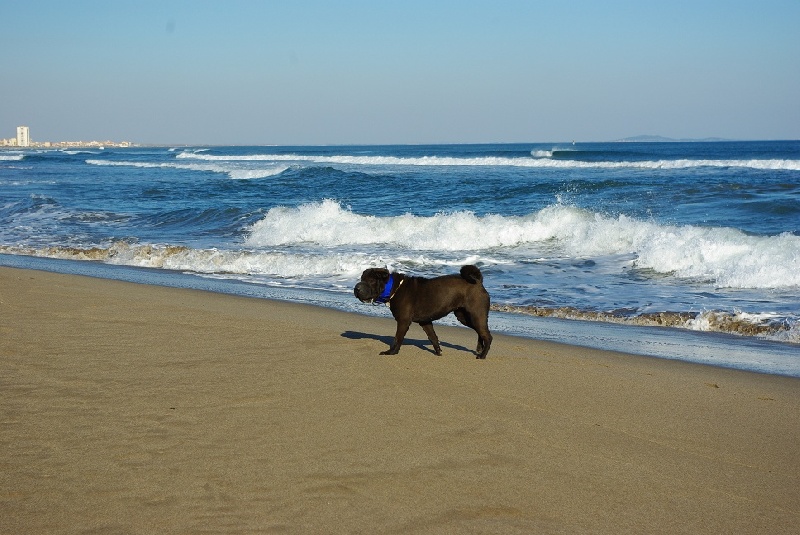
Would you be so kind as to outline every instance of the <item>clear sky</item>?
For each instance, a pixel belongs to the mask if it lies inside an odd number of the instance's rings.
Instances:
[[[14,137],[16,125],[29,125],[33,141],[108,139],[141,143],[232,144],[308,144],[470,142],[607,141],[644,133],[677,138],[800,139],[800,0],[708,0],[484,1],[318,1],[288,0],[0,1],[0,137]]]

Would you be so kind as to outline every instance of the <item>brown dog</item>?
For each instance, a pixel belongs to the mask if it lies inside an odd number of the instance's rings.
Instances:
[[[483,285],[483,275],[475,265],[462,266],[459,275],[448,275],[430,279],[393,273],[383,268],[371,268],[363,271],[360,282],[354,287],[354,296],[363,302],[387,303],[397,323],[397,331],[390,349],[381,353],[390,355],[397,354],[411,323],[415,322],[421,325],[433,345],[436,355],[441,355],[441,346],[431,323],[453,312],[460,322],[478,332],[477,359],[485,359],[493,339],[487,324],[491,298]]]

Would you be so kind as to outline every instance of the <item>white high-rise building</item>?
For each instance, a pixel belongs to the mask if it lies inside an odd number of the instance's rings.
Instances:
[[[29,127],[25,126],[17,126],[17,146],[22,147],[30,147],[30,142]]]

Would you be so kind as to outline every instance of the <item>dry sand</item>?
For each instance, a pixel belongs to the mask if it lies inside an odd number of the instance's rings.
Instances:
[[[394,321],[279,302],[0,267],[0,534],[127,533],[794,533],[800,532],[800,380],[497,336],[486,361],[474,359],[475,334],[465,329],[437,327],[445,355],[435,358],[421,329],[415,325],[398,357],[380,357],[394,330]]]

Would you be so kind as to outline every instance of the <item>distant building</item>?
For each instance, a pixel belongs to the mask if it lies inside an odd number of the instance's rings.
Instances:
[[[17,146],[22,147],[30,147],[30,142],[29,127],[25,126],[17,126]]]
[[[90,147],[94,148],[115,147],[125,148],[139,146],[129,141],[117,142],[109,140],[103,141],[62,141],[58,142],[44,141],[39,141],[35,142],[31,140],[30,135],[29,127],[25,126],[17,126],[16,137],[4,139],[0,137],[0,147],[16,147],[39,148],[69,148]]]

